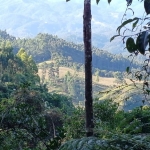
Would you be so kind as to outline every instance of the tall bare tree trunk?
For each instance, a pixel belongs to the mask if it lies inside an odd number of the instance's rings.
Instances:
[[[94,128],[93,119],[93,107],[92,90],[92,61],[91,38],[91,5],[91,0],[84,0],[84,7],[83,24],[83,31],[84,41],[85,59],[85,102],[86,120],[86,136],[88,137],[93,135],[93,126]]]

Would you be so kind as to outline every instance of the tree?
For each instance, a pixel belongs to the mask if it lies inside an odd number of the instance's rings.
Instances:
[[[85,61],[85,102],[86,120],[86,133],[87,137],[93,135],[93,130],[94,126],[93,119],[93,107],[92,90],[92,48],[91,31],[91,21],[92,17],[91,12],[91,0],[84,0],[84,6],[83,23],[83,39],[84,43]],[[96,0],[97,4],[98,4],[100,0]],[[111,1],[112,0],[108,0],[109,4]],[[66,0],[66,2],[70,1],[71,0]]]
[[[87,136],[92,136],[93,134],[93,126],[94,128],[93,119],[93,107],[92,90],[92,58],[91,41],[91,0],[85,0],[84,3],[84,7],[83,24],[83,32],[85,56],[85,102],[86,120],[86,132]]]
[[[54,68],[54,63],[51,63],[47,66],[49,67],[48,72],[48,77],[50,78],[48,78],[51,84],[53,85],[55,82],[55,77],[54,70],[53,66]]]
[[[91,38],[91,0],[84,0],[84,6],[83,23],[83,36],[85,55],[85,102],[86,120],[86,133],[87,137],[93,135],[93,126],[94,128],[93,119],[93,107],[92,90],[92,61]],[[66,0],[67,2],[70,0]]]
[[[37,80],[36,70],[34,62],[31,57],[27,55],[25,60],[29,61],[25,62],[21,58],[22,55],[18,56],[14,55],[12,51],[13,50],[6,42],[2,48],[0,42],[0,73],[1,71],[0,78],[1,83],[0,86],[0,121],[1,119],[0,128],[0,149],[42,149],[47,150],[54,149],[58,148],[61,143],[62,138],[64,138],[64,132],[59,128],[63,126],[62,123],[63,113],[70,113],[73,108],[74,108],[69,98],[62,95],[48,93],[48,90],[45,85],[41,85],[39,80]],[[3,60],[5,60],[5,65],[2,65]],[[58,134],[61,133],[61,135]]]
[[[97,83],[98,81],[99,83],[99,78],[100,70],[96,69],[95,74]]]

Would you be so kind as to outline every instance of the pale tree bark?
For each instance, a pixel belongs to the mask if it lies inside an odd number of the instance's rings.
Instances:
[[[93,120],[93,107],[92,90],[92,54],[91,31],[91,17],[92,19],[91,12],[91,0],[84,0],[84,6],[83,23],[83,36],[84,42],[85,60],[85,102],[86,120],[86,136],[88,137],[93,135],[93,129],[94,125]]]

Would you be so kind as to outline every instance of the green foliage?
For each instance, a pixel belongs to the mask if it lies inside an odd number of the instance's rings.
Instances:
[[[1,43],[0,57],[0,72],[1,72],[0,77],[0,121],[0,149],[13,149],[11,150],[20,149],[34,149],[36,150],[41,149],[46,150],[53,149],[57,149],[60,145],[65,136],[65,131],[62,129],[63,123],[62,117],[63,118],[64,114],[68,114],[75,108],[68,97],[61,95],[48,93],[48,90],[45,85],[41,85],[37,73],[37,67],[31,56],[28,56],[23,48],[18,52],[17,56],[12,53],[12,48],[10,44],[6,42]]]
[[[0,140],[1,144],[0,149],[20,149],[18,148],[27,149],[41,149],[46,150],[53,149],[57,149],[61,144],[62,139],[65,137],[65,133],[63,129],[62,128],[63,120],[62,122],[63,115],[62,111],[58,108],[48,109],[45,106],[41,93],[36,90],[30,89],[30,84],[25,84],[20,87],[20,89],[15,91],[11,96],[12,98],[7,99],[2,98],[0,101],[0,118],[1,122],[0,127]]]
[[[150,114],[149,116],[150,110],[150,109],[148,106],[147,108],[143,107],[144,108],[140,107],[142,108],[137,108],[130,112],[128,112],[124,113],[124,117],[122,118],[124,118],[120,124],[119,123],[118,128],[121,132],[126,133],[134,134],[141,133],[149,133],[150,129],[150,123],[149,125],[150,119]]]
[[[116,38],[117,37],[121,35],[113,35],[115,36],[111,37],[110,42]]]
[[[5,84],[10,82],[14,84],[14,87],[19,85],[24,82],[39,83],[39,77],[37,76],[37,72],[38,70],[36,65],[32,58],[30,57],[26,54],[27,61],[25,62],[20,58],[22,57],[17,56],[13,54],[13,49],[10,43],[8,42],[3,42],[1,43],[0,44],[0,58],[1,56],[0,63],[0,69],[1,73],[0,77],[0,81]],[[20,54],[21,56],[21,52],[20,50]],[[25,51],[24,52],[25,54]]]
[[[137,55],[138,53],[136,52],[139,52],[144,55],[146,50],[146,49],[149,39],[148,29],[149,27],[144,26],[144,30],[145,29],[147,30],[145,31],[140,30],[139,33],[137,33],[134,35],[131,34],[131,36],[129,35],[125,35],[125,32],[130,29],[126,28],[125,26],[134,21],[134,23],[132,25],[132,30],[130,30],[133,34],[135,28],[136,31],[139,26],[138,24],[141,19],[142,21],[141,20],[142,24],[141,22],[142,25],[146,19],[147,20],[149,19],[148,17],[144,17],[142,18],[136,17],[132,19],[125,19],[125,22],[124,20],[123,22],[124,18],[123,16],[122,23],[117,29],[118,33],[118,35],[113,36],[110,41],[112,41],[115,37],[119,36],[123,36],[122,37],[124,43],[125,38],[129,38],[126,41],[126,46],[127,50],[131,53],[135,53]],[[144,3],[144,8],[147,14],[147,16],[150,12],[150,4],[149,0],[145,0]],[[132,4],[132,0],[131,1],[127,1],[127,7]],[[121,34],[120,32],[123,27],[125,27],[125,29],[122,35]],[[136,40],[136,44],[134,43],[134,39],[132,38],[133,36]],[[131,7],[130,10],[132,10],[134,16],[134,11],[133,11]],[[149,26],[149,23],[146,24]],[[125,12],[126,13],[127,9]]]
[[[136,21],[140,19],[136,17],[132,19],[129,19],[125,21],[117,28],[118,32],[119,36],[120,34],[120,32],[121,28],[130,23],[134,21]]]
[[[150,14],[150,1],[148,0],[144,0],[144,7],[147,14],[147,15]]]
[[[94,109],[94,117],[96,121],[99,120],[103,122],[108,122],[110,123],[109,119],[110,120],[112,121],[114,118],[115,112],[116,112],[118,108],[118,104],[117,103],[113,103],[112,100],[109,100],[99,101],[98,100],[94,102],[94,107],[93,105]]]
[[[128,38],[126,42],[126,46],[127,50],[131,53],[135,51],[136,51],[137,48],[135,44],[134,39],[130,37],[131,38]]]
[[[131,136],[125,135],[119,136],[121,135],[116,135],[111,139],[101,139],[93,137],[82,138],[80,139],[71,140],[62,145],[59,149],[60,150],[82,150],[80,149],[89,150],[130,150],[149,150],[150,147],[149,140],[148,138],[142,138],[138,136],[133,137]]]
[[[82,131],[84,131],[84,116],[84,110],[80,108],[77,109],[72,115],[65,119],[67,121],[64,125],[68,141],[61,146],[59,150],[69,150],[73,149],[78,150],[82,149],[101,150],[106,150],[104,149],[113,150],[121,150],[125,149],[142,150],[149,150],[150,148],[150,139],[148,135],[148,131],[150,131],[149,127],[150,117],[149,112],[150,114],[150,108],[149,106],[145,106],[141,108],[137,108],[131,111],[132,112],[119,111],[118,108],[118,104],[113,102],[112,100],[107,100],[103,101],[95,101],[94,104],[94,120],[95,124],[94,131],[94,136],[96,137],[82,138],[86,134]],[[80,139],[76,139],[76,138],[80,138]]]
[[[126,111],[128,111],[140,106],[142,106],[148,104],[148,102],[146,101],[142,101],[143,97],[143,85],[140,83],[134,83],[134,80],[133,83],[129,84],[128,85],[125,81],[124,84],[112,87],[114,88],[112,89],[111,87],[106,90],[105,90],[101,92],[98,93],[100,93],[100,97],[99,100],[112,99],[113,101],[118,103],[119,104],[119,108],[120,110],[122,109]],[[139,74],[137,78],[138,80],[140,79],[140,75]]]
[[[150,17],[146,16],[150,14],[150,1],[148,0],[141,0],[141,2],[143,5],[143,11],[147,12],[146,13],[146,15],[142,17],[135,17],[132,19],[126,17],[129,10],[130,10],[134,13],[132,14],[135,15],[133,10],[131,6],[130,8],[128,7],[132,4],[132,0],[128,0],[130,1],[127,1],[127,7],[121,21],[121,25],[117,28],[118,34],[118,35],[113,36],[110,40],[112,41],[114,38],[119,36],[122,38],[123,44],[126,43],[126,49],[131,53],[133,53],[129,56],[132,57],[132,62],[134,59],[134,58],[141,54],[145,56],[143,57],[143,63],[141,68],[139,68],[137,72],[135,72],[134,76],[137,80],[142,81],[143,85],[143,89],[142,89],[145,96],[146,98],[146,95],[149,95],[149,58],[147,59],[147,55],[149,57],[150,41],[149,30],[150,29],[149,18]],[[127,70],[128,74],[133,74],[131,69],[129,71],[129,69]],[[121,32],[121,29],[124,28],[124,31]],[[139,27],[143,26],[142,27],[142,28]]]
[[[68,97],[64,95],[54,93],[52,94],[48,93],[47,95],[48,97],[44,100],[45,102],[47,107],[55,107],[59,108],[62,112],[66,114],[70,114],[71,111],[74,110],[74,107],[71,101],[71,98]]]
[[[96,101],[94,102],[94,106],[92,107],[94,107],[93,111],[94,109],[94,120],[95,126],[94,131],[95,129],[95,135],[102,138],[107,137],[109,134],[109,132],[116,132],[116,127],[117,129],[118,124],[123,118],[123,113],[122,111],[118,111],[118,109],[119,105],[111,100],[106,100],[102,101]]]
[[[118,104],[116,103],[114,103],[110,100],[107,100],[103,101],[95,101],[93,107],[94,112],[95,133],[96,135],[100,135],[102,130],[115,130],[116,126],[117,126],[119,121],[122,119],[122,115],[118,115],[118,113],[116,113],[118,108]],[[66,116],[65,121],[64,127],[66,130],[66,137],[67,139],[78,138],[83,137],[85,134],[85,113],[83,108],[78,107],[75,111],[68,116]],[[117,119],[116,117],[117,115]]]
[[[80,138],[84,136],[85,134],[85,113],[83,108],[77,107],[75,110],[64,118],[64,128],[66,132],[66,138],[67,140],[72,139]]]
[[[34,61],[37,63],[45,61],[50,60],[56,61],[59,65],[60,66],[62,66],[74,68],[75,65],[78,70],[81,70],[84,64],[83,57],[84,59],[84,46],[81,44],[75,44],[71,42],[68,42],[55,36],[48,34],[44,34],[40,33],[34,38],[18,39],[14,38],[14,40],[8,40],[11,39],[11,35],[7,40],[12,42],[13,51],[17,54],[21,47],[25,50],[26,54],[31,55]],[[95,47],[92,47],[93,55],[93,67],[101,70],[116,71],[124,71],[126,66],[130,63],[130,60],[120,55],[114,55],[105,51],[99,49]],[[136,68],[140,65],[135,63],[133,63],[133,67]],[[2,35],[2,41],[5,41],[5,37],[4,39]],[[0,32],[1,35],[3,33],[1,32]],[[25,60],[26,56],[24,56]]]

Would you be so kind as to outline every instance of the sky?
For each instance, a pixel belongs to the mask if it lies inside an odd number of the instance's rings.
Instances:
[[[97,6],[100,9],[101,7],[105,7],[107,11],[108,10],[112,10],[112,11],[114,10],[118,12],[123,13],[125,11],[127,4],[126,0],[112,0],[110,4],[109,5],[107,0],[100,0],[99,4],[97,5],[96,0],[91,0],[91,2],[93,6]],[[131,4],[130,8],[134,8],[135,14],[135,15],[137,14],[138,16],[140,12],[139,11],[143,6],[143,2],[138,1],[140,0],[135,0],[132,2],[132,6]],[[71,4],[78,3],[84,3],[84,0],[71,0],[67,3],[73,3]],[[60,2],[58,1],[66,3],[66,0],[49,0],[49,2]]]
[[[68,2],[65,0],[12,0],[14,1],[9,0],[0,0],[1,4],[0,9],[1,9],[0,14],[0,20],[2,20],[0,24],[0,29],[4,30],[5,28],[9,34],[14,35],[20,37],[24,37],[35,36],[37,33],[42,32],[57,35],[62,38],[70,39],[74,41],[82,41],[83,13],[83,8],[84,0],[71,0]],[[117,34],[116,30],[119,25],[121,25],[121,19],[124,13],[127,6],[126,0],[113,0],[109,5],[107,0],[101,0],[97,6],[96,0],[91,0],[92,4],[92,24],[93,42],[97,47],[97,42],[99,45],[99,40],[103,44],[104,42],[109,40],[114,34]],[[143,1],[142,3],[137,0],[134,0],[132,5],[129,7],[134,9],[136,15],[132,16],[132,10],[128,11],[126,18],[133,18],[138,16],[143,15]],[[108,46],[112,47],[108,45],[106,48],[106,50]]]

